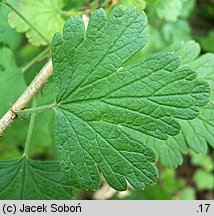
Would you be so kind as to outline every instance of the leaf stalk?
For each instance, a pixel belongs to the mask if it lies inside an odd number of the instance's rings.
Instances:
[[[22,157],[22,158],[26,158],[29,159],[29,149],[32,137],[34,125],[35,125],[36,113],[33,113],[30,118],[30,121],[27,135],[25,143],[24,150]],[[36,101],[34,98],[33,103],[33,107],[36,106]]]
[[[56,104],[54,103],[52,104],[46,105],[37,107],[33,107],[28,109],[20,110],[14,110],[12,111],[18,115],[18,116],[23,117],[28,116],[26,115],[34,114],[46,111],[54,108],[55,106],[56,108]]]

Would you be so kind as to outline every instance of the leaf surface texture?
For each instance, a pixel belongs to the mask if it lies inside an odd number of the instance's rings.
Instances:
[[[0,195],[1,199],[12,200],[42,200],[73,199],[72,193],[72,189],[70,181],[60,172],[58,162],[48,162],[35,161],[24,159],[17,159],[19,160],[4,161],[0,161]]]
[[[100,170],[109,184],[117,190],[125,190],[127,186],[127,180],[134,188],[142,188],[155,182],[157,177],[157,171],[154,165],[156,160],[153,152],[143,140],[139,141],[132,136],[132,131],[144,134],[164,140],[179,133],[181,128],[176,118],[181,119],[193,119],[198,115],[198,107],[205,105],[208,101],[209,88],[207,83],[197,79],[196,72],[186,67],[179,68],[180,64],[180,58],[171,52],[158,53],[147,57],[136,63],[127,66],[126,63],[146,44],[147,36],[143,31],[147,22],[143,12],[132,8],[127,10],[117,7],[107,17],[103,9],[94,12],[90,19],[87,31],[85,32],[83,21],[78,17],[69,19],[64,26],[63,37],[59,32],[55,36],[52,43],[56,104],[55,112],[56,118],[56,143],[60,161],[60,165],[66,174],[76,186],[86,189],[97,189],[101,183]]]

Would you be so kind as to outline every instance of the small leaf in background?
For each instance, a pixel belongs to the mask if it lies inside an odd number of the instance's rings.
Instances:
[[[164,40],[166,44],[170,45],[173,43],[179,42],[182,41],[187,41],[191,39],[191,28],[187,21],[183,20],[177,20],[176,22],[172,23],[166,23],[161,26],[160,31],[162,35],[163,39]],[[164,49],[165,47],[161,48]]]
[[[11,49],[16,49],[19,45],[21,41],[22,37],[22,36],[9,26],[8,21],[8,16],[10,9],[6,6],[2,4],[0,8],[0,43],[2,43],[6,45],[9,45]],[[11,1],[14,3],[18,1],[16,0]]]
[[[144,144],[143,139],[138,141],[131,136],[132,130],[161,139],[165,139],[180,132],[180,126],[174,118],[191,119],[197,116],[199,106],[205,105],[208,101],[209,89],[207,83],[197,79],[196,73],[186,67],[180,69],[179,58],[172,53],[158,53],[147,57],[136,63],[126,66],[124,65],[146,44],[147,36],[142,32],[146,24],[146,18],[143,12],[132,8],[125,11],[117,6],[108,17],[103,10],[96,10],[90,19],[88,28],[85,34],[82,18],[75,18],[68,20],[65,25],[63,36],[59,33],[55,35],[52,45],[56,98],[57,106],[55,110],[56,118],[56,143],[60,161],[60,165],[73,184],[85,189],[97,189],[100,184],[100,170],[109,184],[117,190],[125,190],[127,186],[126,180],[135,188],[140,189],[155,182],[158,175],[154,166],[155,158],[153,153],[148,146]]]
[[[156,138],[149,136],[143,136],[138,134],[134,134],[138,139],[139,140],[141,139],[150,146],[150,147],[155,153],[162,166],[169,168],[176,168],[177,166],[182,164],[183,160],[183,154],[188,152],[188,148],[184,139],[183,135],[180,133],[178,135],[171,137],[170,137],[166,140],[160,140]]]
[[[210,102],[206,106],[201,108],[200,115],[193,120],[189,121],[184,121],[180,122],[183,132],[184,137],[189,147],[195,152],[200,153],[206,152],[207,148],[207,143],[213,147],[214,147],[214,139],[213,141],[214,133],[213,129],[214,125],[214,102],[213,104],[214,97],[213,93],[214,87],[214,58],[214,54],[205,54],[199,57],[198,56],[200,52],[200,48],[198,44],[193,41],[190,41],[185,43],[180,47],[179,51],[177,51],[179,55],[181,55],[182,62],[186,64],[190,67],[198,72],[199,77],[209,83],[212,91]]]
[[[19,160],[4,161],[0,161],[0,195],[1,199],[6,200],[39,200],[37,199],[46,200],[52,200],[73,199],[72,192],[72,186],[69,180],[60,172],[58,163],[49,161],[43,162],[24,159],[17,159]]]
[[[179,192],[175,197],[175,199],[180,200],[195,200],[196,196],[195,191],[194,189],[190,187],[187,187],[183,189],[179,191]]]
[[[150,22],[148,26],[147,26],[145,30],[149,35],[148,41],[144,48],[131,60],[133,61],[139,58],[139,59],[155,52],[159,52],[165,50],[167,46],[168,47],[177,42],[186,41],[187,41],[191,39],[191,29],[189,23],[185,20],[180,20],[180,19],[175,22],[163,22],[162,24],[155,26],[157,25],[152,24],[153,22],[152,17],[149,16],[148,18]]]
[[[140,10],[144,10],[146,7],[147,3],[148,3],[152,4],[157,2],[157,0],[120,0],[119,2],[123,7],[127,9],[127,8],[134,7]]]
[[[208,34],[207,36],[200,36],[198,39],[200,43],[203,50],[207,52],[214,52],[214,32],[212,29]]]
[[[32,25],[50,41],[55,33],[55,32],[62,31],[64,20],[60,13],[61,9],[64,5],[64,0],[42,0],[38,1],[30,0],[20,0],[18,4],[15,6],[24,17],[32,23]],[[29,42],[36,46],[43,45],[47,45],[47,42],[42,38],[24,21],[15,13],[11,12],[9,15],[9,23],[11,27],[15,28],[19,32],[25,32],[26,36],[29,40]]]
[[[205,171],[210,172],[214,170],[214,165],[213,160],[209,155],[205,154],[198,154],[192,153],[191,156],[191,160],[193,165],[195,166],[199,166],[205,170]]]
[[[154,14],[158,17],[167,21],[173,21],[173,22],[177,20],[182,10],[182,1],[185,1],[183,0],[160,0],[155,4],[149,5],[148,10],[149,12]]]
[[[148,13],[156,19],[158,18],[163,20],[169,23],[171,22],[175,22],[180,18],[188,18],[193,10],[193,9],[195,5],[195,0],[158,0],[156,4],[150,4],[147,9]]]
[[[197,170],[193,178],[198,189],[201,190],[206,190],[213,189],[214,185],[214,177],[213,173],[210,173],[200,169],[198,170]]]
[[[190,20],[193,13],[196,6],[196,0],[181,0],[182,4],[182,10],[180,12],[180,17],[184,19],[187,19],[190,18]]]
[[[146,1],[142,0],[120,0],[120,4],[125,8],[135,7],[140,10],[144,10],[146,6]]]
[[[15,59],[11,50],[3,47],[4,48],[0,48],[0,97],[1,101],[0,112],[0,117],[2,117],[7,111],[11,106],[15,102],[25,89],[26,87],[25,81],[23,76],[20,70],[17,66],[15,60]]]

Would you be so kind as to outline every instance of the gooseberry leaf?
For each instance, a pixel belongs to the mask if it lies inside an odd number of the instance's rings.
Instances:
[[[58,162],[50,161],[43,162],[39,161],[34,161],[23,158],[23,159],[12,160],[8,161],[0,161],[0,196],[2,200],[37,200],[41,199],[44,200],[69,199],[73,199],[72,192],[72,187],[70,182],[64,174],[60,172]]]
[[[163,140],[179,133],[181,129],[175,118],[192,119],[198,115],[198,106],[203,106],[208,102],[209,88],[207,83],[197,79],[196,73],[187,67],[179,69],[180,63],[179,57],[171,52],[157,53],[128,66],[125,64],[146,44],[147,36],[143,31],[147,22],[143,12],[132,8],[125,10],[117,6],[108,17],[103,9],[96,10],[91,17],[86,33],[81,17],[69,18],[64,27],[63,37],[60,32],[54,36],[52,44],[52,56],[54,72],[56,103],[55,111],[56,121],[56,144],[61,168],[76,187],[96,190],[101,182],[99,170],[111,186],[118,190],[125,190],[127,186],[127,181],[135,188],[141,189],[155,182],[157,177],[157,171],[154,165],[155,157],[153,151],[142,141],[137,141],[132,135],[132,131],[137,131]]]
[[[176,168],[177,166],[182,164],[183,160],[183,154],[188,152],[188,148],[186,144],[186,142],[181,132],[178,135],[170,137],[166,140],[162,140],[149,136],[145,135],[143,137],[142,135],[137,139],[143,139],[145,143],[147,143],[155,153],[162,166],[169,168]]]
[[[190,149],[198,153],[203,153],[207,151],[207,143],[214,149],[214,141],[213,143],[214,131],[213,129],[214,125],[214,118],[213,120],[214,112],[214,97],[212,93],[209,103],[205,106],[200,108],[200,114],[194,119],[186,121],[179,120],[179,124],[181,125],[182,132],[174,137],[170,137],[167,141],[163,141],[149,136],[144,136],[144,138],[151,147],[156,154],[160,161],[163,166],[170,168],[174,168],[182,164],[183,160],[182,154],[187,152]],[[188,42],[176,43],[166,50],[176,52],[181,58],[182,66],[187,65],[198,72],[198,76],[202,79],[207,81],[210,85],[212,92],[214,91],[214,54],[209,53],[199,56],[200,52],[200,45],[193,41],[189,41]],[[138,139],[142,139],[142,136],[138,138]]]
[[[38,1],[30,0],[20,0],[20,2],[15,5],[19,11],[39,32],[43,34],[45,38],[51,42],[52,38],[56,31],[61,31],[64,23],[64,20],[60,13],[61,8],[64,6],[64,0],[42,0]],[[14,12],[9,13],[9,23],[12,28],[16,28],[17,32],[25,32],[26,36],[29,40],[29,42],[36,46],[47,45],[47,42],[35,31],[21,18]]]
[[[197,71],[200,79],[206,80],[209,84],[211,88],[211,92],[212,92],[210,100],[208,104],[200,109],[200,114],[195,119],[188,121],[179,121],[182,128],[182,133],[184,137],[189,148],[197,153],[201,153],[206,152],[207,148],[207,143],[214,148],[214,140],[213,142],[214,132],[213,128],[214,124],[214,96],[213,92],[214,88],[214,54],[209,53],[199,56],[200,52],[200,48],[199,44],[198,44],[193,41],[191,41],[184,43],[180,43],[180,48],[176,50],[176,46],[174,49],[181,57],[183,64],[185,64],[189,67]]]

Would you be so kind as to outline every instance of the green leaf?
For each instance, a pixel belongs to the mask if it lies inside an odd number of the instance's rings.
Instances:
[[[199,44],[194,41],[190,40],[191,41],[183,42],[174,43],[171,47],[167,48],[167,51],[173,51],[177,53],[180,57],[183,64],[186,64],[191,63],[199,56],[201,49]]]
[[[6,48],[0,48],[0,97],[1,101],[0,112],[0,117],[2,117],[5,113],[11,106],[11,104],[15,102],[24,90],[26,86],[23,76],[17,66],[14,58],[13,54],[10,49]]]
[[[196,198],[196,193],[195,195],[196,191],[192,188],[190,187],[186,187],[184,188],[178,192],[178,193],[175,197],[176,200],[195,200]]]
[[[146,24],[146,18],[143,12],[132,8],[125,11],[117,6],[107,18],[103,9],[95,11],[90,19],[86,34],[84,30],[84,24],[80,17],[70,19],[65,23],[63,36],[59,33],[55,35],[52,45],[56,101],[57,105],[55,109],[56,121],[56,143],[60,161],[60,165],[66,174],[77,187],[88,189],[97,189],[101,183],[99,171],[101,171],[109,184],[117,190],[125,190],[127,186],[127,181],[135,188],[142,188],[155,182],[157,176],[157,172],[154,166],[155,156],[148,146],[141,141],[137,141],[132,135],[132,130],[161,139],[165,139],[180,132],[180,126],[174,118],[193,119],[198,113],[197,107],[204,105],[208,102],[209,89],[207,83],[196,79],[196,73],[188,68],[177,69],[180,65],[179,58],[172,53],[158,53],[147,57],[134,64],[126,66],[126,62],[130,60],[145,44],[148,37],[142,32]]]
[[[60,172],[59,167],[57,162],[48,162],[35,161],[24,159],[18,160],[4,161],[0,161],[0,168],[1,172],[0,181],[0,195],[1,199],[6,200],[29,200],[50,199],[54,200],[59,199],[72,199],[72,187],[70,181]]]
[[[173,43],[182,41],[186,41],[191,39],[191,29],[188,22],[185,20],[180,20],[180,19],[175,22],[171,23],[164,23],[161,27],[161,29],[157,29],[160,31],[165,42],[166,44],[167,42],[168,46],[172,44]],[[163,48],[165,48],[164,46]]]
[[[207,148],[207,142],[214,148],[214,139],[213,141],[214,133],[213,129],[214,125],[214,97],[213,92],[211,98],[211,99],[208,105],[200,109],[200,115],[196,118],[190,121],[181,121],[180,124],[181,124],[184,138],[186,141],[188,146],[197,153],[201,153],[206,152]],[[205,54],[199,57],[198,56],[200,52],[200,46],[192,40],[183,44],[184,45],[180,44],[180,48],[177,54],[181,55],[182,62],[186,64],[193,69],[197,71],[200,78],[209,82],[212,91],[214,91],[214,75],[213,71],[214,65],[214,54]]]
[[[144,10],[146,6],[146,1],[142,0],[120,0],[121,5],[125,8],[135,7],[140,10]]]
[[[148,144],[152,145],[152,150],[155,151],[156,155],[160,160],[161,164],[166,167],[174,168],[183,163],[182,154],[186,152],[190,149],[198,153],[206,152],[207,148],[207,143],[211,145],[214,149],[214,141],[213,143],[214,131],[213,129],[214,125],[213,120],[214,112],[213,93],[210,102],[204,107],[200,108],[200,114],[195,119],[187,121],[183,121],[179,120],[182,129],[182,133],[174,137],[170,137],[167,141],[163,141],[147,136],[143,139],[146,139]],[[214,65],[214,54],[206,54],[199,57],[200,47],[195,41],[189,41],[185,43],[177,43],[167,50],[176,52],[181,57],[182,65],[187,65],[191,68],[197,71],[200,78],[205,80],[209,82],[212,92],[214,91],[214,75],[213,71]]]
[[[191,13],[195,6],[195,0],[158,0],[156,4],[148,5],[148,7],[146,9],[150,15],[151,19],[152,19],[157,22],[157,19],[161,19],[167,22],[164,23],[171,25],[170,24],[170,22],[174,22],[179,20],[181,18],[187,19],[191,14]],[[180,20],[181,21],[183,21],[184,20]]]
[[[148,25],[146,29],[150,37],[149,38],[148,42],[145,47],[140,53],[141,56],[145,56],[152,53],[166,49],[166,47],[168,47],[172,44],[177,42],[186,41],[191,39],[191,29],[187,21],[183,20],[178,20],[178,21],[171,23],[164,22],[163,24],[157,26],[153,25]],[[150,22],[152,18],[153,17],[149,17]],[[153,20],[154,22],[158,19],[157,18]]]
[[[182,4],[182,9],[180,13],[180,17],[184,18],[185,19],[189,19],[191,17],[192,13],[197,6],[196,4],[196,0],[181,0]]]
[[[10,10],[6,6],[2,4],[0,7],[0,43],[2,43],[8,45],[12,48],[17,48],[21,40],[21,35],[19,34],[13,29],[9,26],[8,21],[8,14]],[[13,0],[13,2],[17,2],[17,0],[15,1]]]
[[[207,52],[214,52],[214,32],[212,29],[206,36],[202,36],[198,38],[199,41],[203,50]]]
[[[183,8],[182,7],[182,2],[186,0],[159,0],[156,4],[153,5],[149,5],[148,10],[150,13],[154,14],[158,17],[167,21],[173,22],[177,20],[179,16],[180,15]]]
[[[198,189],[201,190],[212,190],[214,185],[214,177],[213,173],[210,173],[203,170],[198,170],[195,174],[193,178],[195,182]]]
[[[213,172],[211,171],[214,170],[214,165],[212,155],[206,154],[198,154],[192,153],[191,156],[191,162],[194,166],[198,166],[202,167],[205,171],[209,172]]]
[[[61,31],[64,23],[64,20],[60,14],[60,10],[64,5],[64,0],[42,0],[38,1],[30,0],[22,0],[15,6],[19,11],[20,13],[41,33],[50,41],[55,33],[56,31]],[[47,45],[47,42],[42,38],[23,20],[15,13],[11,12],[9,15],[9,24],[19,32],[26,32],[26,36],[32,44],[37,46],[42,45]]]
[[[119,3],[125,8],[135,7],[136,8],[140,10],[144,10],[146,7],[147,3],[148,3],[152,4],[157,2],[157,0],[120,0]]]
[[[172,137],[169,137],[168,140],[160,140],[156,138],[148,136],[146,136],[144,137],[145,143],[147,143],[152,149],[155,153],[161,164],[165,167],[170,168],[174,168],[182,164],[183,160],[183,155],[181,154],[187,153],[188,149],[185,142],[184,138],[181,133],[177,135]],[[140,138],[142,139],[142,135]]]

